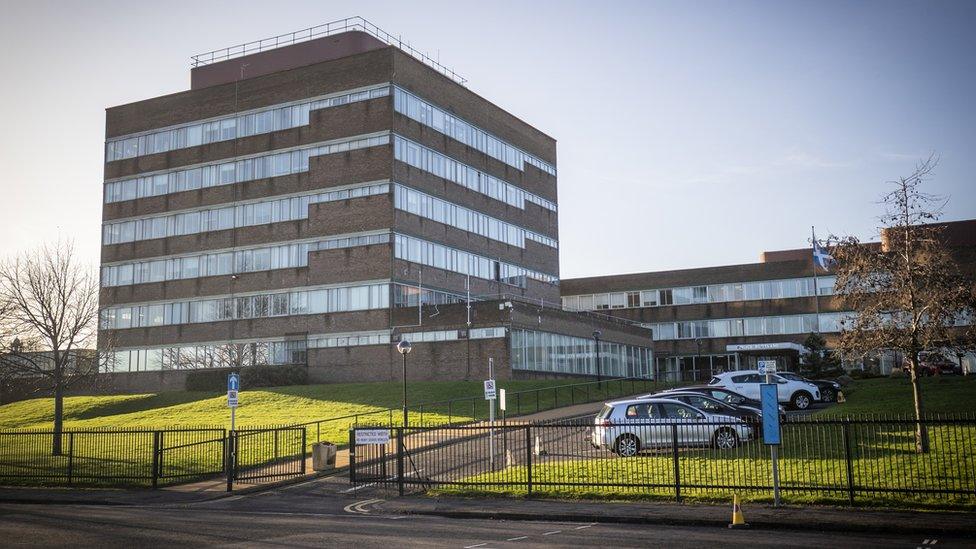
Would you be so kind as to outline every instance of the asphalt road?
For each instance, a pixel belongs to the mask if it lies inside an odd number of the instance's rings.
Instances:
[[[273,547],[379,547],[386,549],[405,547],[443,547],[460,548],[589,546],[594,547],[689,547],[732,546],[764,547],[931,547],[932,541],[895,535],[747,530],[732,531],[718,527],[686,527],[568,523],[556,521],[531,522],[451,519],[436,517],[398,516],[373,513],[369,504],[347,504],[345,509],[279,509],[257,510],[254,503],[266,498],[256,495],[214,505],[202,504],[179,508],[39,505],[0,505],[0,538],[5,546],[148,547],[223,545]],[[965,546],[965,541],[939,538],[935,547]]]

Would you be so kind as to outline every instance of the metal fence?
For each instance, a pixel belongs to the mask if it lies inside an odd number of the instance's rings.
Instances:
[[[157,487],[206,479],[226,477],[228,490],[237,482],[251,483],[305,474],[306,432],[303,427],[274,427],[229,432],[222,428],[169,429],[165,430],[109,429],[63,431],[60,436],[60,451],[55,451],[55,432],[46,430],[24,430],[0,431],[0,483],[7,485],[46,486]]]
[[[772,463],[769,449],[758,436],[758,425],[724,422],[661,420],[598,427],[591,421],[565,423],[393,428],[389,444],[355,445],[357,429],[350,431],[350,479],[353,484],[375,483],[406,492],[422,490],[460,494],[483,493],[610,498],[725,499],[735,492],[754,500],[772,499]],[[916,421],[908,418],[884,419],[829,419],[793,417],[783,424],[779,458],[780,490],[786,502],[926,504],[976,503],[976,419],[940,417],[922,421],[931,443],[928,453],[918,453],[915,448]]]
[[[197,428],[193,429],[148,430],[133,429],[64,431],[60,436],[60,452],[54,452],[56,434],[52,431],[32,430],[0,431],[0,480],[8,484],[35,485],[65,485],[160,486],[219,474],[224,471],[224,462],[226,430],[219,428]]]

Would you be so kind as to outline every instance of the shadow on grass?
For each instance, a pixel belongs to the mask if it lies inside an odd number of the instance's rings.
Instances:
[[[215,397],[212,393],[204,392],[178,392],[174,391],[154,394],[141,395],[119,401],[108,402],[104,404],[93,406],[70,416],[72,420],[82,420],[102,418],[109,416],[125,414],[169,407],[207,399]]]

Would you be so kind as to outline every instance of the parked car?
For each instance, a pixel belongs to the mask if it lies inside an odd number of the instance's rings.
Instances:
[[[919,376],[949,375],[962,375],[962,370],[959,364],[948,359],[939,353],[931,352],[922,352],[919,358]],[[903,370],[906,374],[910,374],[911,368],[911,362],[906,358],[903,362]]]
[[[820,391],[820,402],[835,402],[841,389],[841,384],[835,381],[827,380],[813,380],[804,377],[792,372],[781,372],[776,375],[792,381],[802,381],[816,385]]]
[[[799,410],[806,410],[815,401],[820,399],[820,392],[816,385],[803,381],[793,381],[784,378],[774,373],[772,377],[778,388],[777,393],[779,402],[788,404],[793,408]],[[760,386],[765,382],[766,376],[755,370],[742,370],[722,373],[715,376],[710,380],[709,385],[731,389],[749,398],[760,399]]]
[[[746,407],[757,410],[761,412],[761,402],[757,399],[753,399],[731,390],[720,387],[703,385],[670,389],[660,392],[643,396],[638,398],[652,398],[656,397],[667,398],[668,395],[679,392],[691,392],[700,393],[736,407]],[[785,418],[785,408],[781,405],[778,407],[781,417]]]
[[[658,447],[671,447],[674,441],[674,426],[677,426],[677,444],[684,446],[709,446],[725,450],[732,449],[753,438],[753,431],[750,425],[735,417],[721,414],[711,414],[680,401],[667,398],[632,399],[608,402],[596,417],[590,443],[597,448],[609,450],[623,457],[632,457],[646,449]]]
[[[692,392],[683,392],[678,391],[667,394],[666,398],[676,400],[690,405],[695,408],[707,413],[718,415],[723,415],[737,418],[754,425],[760,424],[762,414],[760,409],[744,405],[736,406],[731,405],[709,396],[700,393]]]

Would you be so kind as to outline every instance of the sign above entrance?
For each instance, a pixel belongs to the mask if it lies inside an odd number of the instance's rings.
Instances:
[[[803,354],[807,353],[806,348],[796,343],[788,342],[778,342],[776,343],[763,343],[741,344],[730,344],[726,346],[726,351],[731,352],[758,351],[783,350],[791,350]]]

